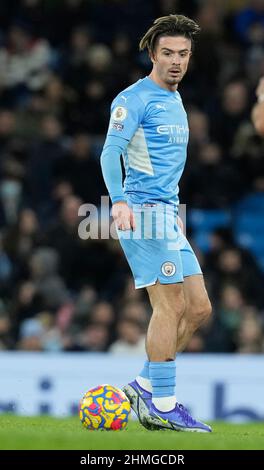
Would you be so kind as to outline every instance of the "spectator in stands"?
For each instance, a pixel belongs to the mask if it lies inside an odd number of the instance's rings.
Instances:
[[[9,287],[9,286],[12,282],[12,278],[14,274],[14,266],[12,262],[12,260],[9,254],[5,248],[5,243],[4,245],[2,233],[0,233],[0,295],[5,293],[5,291],[10,292]],[[1,301],[0,303],[0,312],[1,310]]]
[[[53,224],[45,230],[43,238],[43,244],[54,248],[60,256],[60,273],[63,273],[63,276],[67,283],[71,283],[74,279],[78,270],[79,250],[80,240],[78,237],[78,226],[79,222],[78,211],[81,204],[81,200],[74,196],[69,195],[63,200],[59,219]]]
[[[16,223],[18,218],[19,212],[22,208],[24,197],[24,185],[23,187],[25,173],[24,170],[24,166],[19,162],[11,155],[6,154],[2,162],[2,179],[0,185],[0,220],[2,224],[6,223],[7,227],[9,224],[9,226]]]
[[[258,99],[257,103],[254,106],[252,112],[252,118],[254,126],[258,134],[264,137],[264,77],[262,77],[259,82],[256,92],[256,93]],[[263,11],[263,17],[264,15],[264,9]]]
[[[125,319],[121,319],[117,326],[117,340],[109,347],[109,352],[120,355],[127,354],[136,355],[134,354],[145,355],[145,337],[144,330],[139,322],[131,319],[123,318]]]
[[[247,263],[247,269],[244,268],[244,265],[242,253],[236,246],[232,248],[226,248],[219,252],[215,268],[214,282],[214,294],[216,298],[220,288],[225,285],[230,284],[238,285],[242,292],[247,302],[249,302],[261,308],[264,306],[264,302],[263,293],[261,288],[262,282],[262,276],[255,263],[251,264]]]
[[[15,344],[13,334],[12,327],[13,327],[11,319],[7,309],[3,301],[0,298],[0,350],[4,350],[13,349]]]
[[[82,330],[78,336],[78,341],[79,345],[82,350],[93,352],[103,352],[107,350],[109,345],[109,335],[110,331],[105,324],[97,323],[91,323],[83,330]]]
[[[0,49],[0,84],[6,92],[7,100],[11,105],[18,104],[23,104],[28,98],[29,92],[39,90],[44,86],[48,79],[49,73],[49,67],[51,59],[51,50],[47,41],[34,37],[31,25],[20,21],[11,25],[8,33],[6,45]]]
[[[61,161],[65,154],[65,150],[63,144],[63,133],[62,124],[54,115],[48,114],[43,117],[40,126],[41,134],[32,144],[29,150],[29,158],[27,164],[28,188],[28,197],[40,218],[46,224],[47,220],[51,219],[57,209],[54,197],[54,190],[56,182],[56,165]]]
[[[248,45],[251,41],[252,31],[256,24],[264,28],[264,5],[263,0],[251,0],[246,3],[245,7],[239,11],[235,17],[234,25],[236,33],[239,35],[240,39],[244,44]]]
[[[188,343],[184,352],[187,353],[200,353],[204,352],[205,348],[204,340],[201,333],[198,331],[196,331]]]
[[[221,324],[224,328],[228,337],[229,337],[230,343],[233,343],[235,334],[238,330],[241,324],[243,315],[242,310],[245,304],[245,300],[241,291],[237,286],[230,284],[225,285],[220,292],[220,301],[219,305],[217,309],[217,315]]]
[[[244,315],[239,328],[236,335],[236,353],[249,354],[263,353],[264,349],[263,334],[263,325],[259,316],[256,309],[252,308],[244,309]]]
[[[17,349],[27,351],[43,351],[42,339],[44,332],[44,328],[39,319],[29,319],[24,321],[21,325],[19,333],[19,341],[17,344]]]
[[[4,235],[3,243],[7,254],[14,266],[14,280],[18,281],[18,280],[23,278],[27,272],[27,266],[28,260],[39,241],[40,237],[40,229],[35,212],[29,208],[25,208],[20,212],[18,220],[16,224],[10,227]]]
[[[74,320],[75,323],[82,326],[87,323],[87,319],[92,320],[94,319],[92,313],[95,305],[99,305],[102,303],[96,304],[97,298],[97,294],[94,288],[86,283],[79,292],[77,298],[75,299]],[[111,304],[110,305],[111,308]]]
[[[208,116],[199,109],[194,108],[189,110],[188,117],[189,124],[190,130],[190,139],[189,146],[190,152],[194,151],[198,149],[204,144],[208,143],[210,139],[209,134],[209,121]]]
[[[77,78],[77,69],[81,73],[84,69],[87,58],[87,52],[92,42],[92,35],[90,30],[85,25],[81,25],[76,27],[72,30],[70,38],[68,47],[63,51],[63,58],[62,56],[63,63],[64,75],[67,81],[73,88],[78,90],[80,85],[81,80],[75,82],[74,78]]]
[[[54,319],[53,314],[47,311],[39,312],[34,318],[28,319],[23,321],[20,327],[19,336],[19,341],[16,348],[28,351],[38,351],[57,352],[62,350],[63,345],[62,338],[59,331],[56,327],[54,323]]]
[[[40,247],[32,253],[32,255],[29,261],[30,275],[35,287],[35,294],[39,299],[41,309],[48,309],[55,311],[68,300],[69,296],[64,282],[62,278],[58,273],[59,261],[59,257],[57,252],[51,248],[47,247]]]
[[[16,114],[11,110],[7,108],[0,108],[0,151],[1,153],[9,150],[9,145],[12,140],[16,135]],[[0,88],[1,90],[1,85]]]
[[[222,147],[225,151],[225,155],[229,155],[230,149],[234,141],[234,137],[240,126],[244,121],[248,120],[250,110],[249,103],[249,93],[245,81],[240,79],[238,80],[232,80],[227,84],[224,87],[222,92],[220,108],[212,121],[212,133],[215,139]]]
[[[193,207],[206,208],[221,208],[226,207],[241,196],[243,187],[242,188],[241,180],[238,176],[235,170],[230,163],[225,161],[223,158],[221,147],[216,143],[210,142],[201,145],[196,151],[196,161],[192,161],[189,165],[189,171],[185,176],[183,182],[183,201],[185,201]]]
[[[132,300],[126,303],[123,308],[120,312],[119,316],[120,320],[125,319],[126,319],[137,322],[142,328],[145,332],[147,329],[147,325],[148,325],[151,314],[149,307],[142,302]]]
[[[74,135],[70,148],[70,152],[63,158],[57,159],[56,174],[57,181],[62,181],[68,183],[71,187],[73,193],[81,198],[84,203],[89,203],[99,205],[101,196],[102,194],[106,194],[106,191],[103,182],[99,165],[93,155],[91,137],[84,133],[79,132],[78,134]]]
[[[109,302],[102,301],[98,301],[93,307],[91,313],[91,321],[94,323],[98,323],[106,325],[111,331],[112,326],[113,327],[115,319],[115,315],[113,307]]]
[[[56,323],[55,318],[52,312],[46,311],[38,313],[37,317],[41,322],[44,328],[44,334],[43,332],[42,342],[43,350],[49,352],[58,352],[63,350],[63,337]]]

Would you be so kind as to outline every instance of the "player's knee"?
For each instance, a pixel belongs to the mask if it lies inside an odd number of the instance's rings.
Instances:
[[[191,317],[194,325],[197,329],[200,326],[210,318],[212,312],[212,308],[210,300],[207,298],[198,303],[192,307]]]
[[[183,292],[179,289],[173,289],[173,288],[169,290],[167,289],[152,289],[148,291],[151,303],[153,310],[157,311],[162,312],[162,314],[170,317],[177,318],[180,320],[183,315],[185,311],[186,305],[184,296]]]
[[[183,316],[185,311],[186,305],[185,300],[183,299],[178,299],[177,302],[170,306],[171,309],[174,315],[180,320]]]
[[[164,312],[165,314],[166,312],[168,316],[176,318],[179,320],[183,317],[185,310],[185,302],[183,298],[178,298],[177,301],[173,301],[173,302],[167,299],[163,299],[163,302],[161,303],[161,307]]]
[[[174,310],[174,311],[176,315],[179,320],[183,318],[185,310],[185,303],[183,302],[182,304],[177,306]]]

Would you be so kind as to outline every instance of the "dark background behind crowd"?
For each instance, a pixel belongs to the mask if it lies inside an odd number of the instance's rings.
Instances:
[[[110,103],[118,92],[149,73],[150,64],[147,54],[138,52],[138,42],[155,17],[173,13],[187,14],[199,22],[202,32],[195,48],[189,71],[179,88],[189,116],[190,134],[188,163],[181,183],[181,203],[187,204],[187,232],[200,260],[214,309],[212,320],[194,335],[187,348],[188,352],[264,353],[264,141],[256,135],[250,117],[258,81],[264,73],[264,0],[152,0],[1,0],[0,5],[0,349],[48,351],[110,351],[117,353],[144,353],[144,334],[151,312],[144,290],[134,290],[134,283],[118,242],[112,239],[83,239],[78,236],[79,217],[78,210],[82,203],[92,203],[101,208],[100,197],[107,194],[101,174],[99,158],[108,124]]]

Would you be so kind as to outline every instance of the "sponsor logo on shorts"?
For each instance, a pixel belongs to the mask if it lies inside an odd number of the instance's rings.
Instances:
[[[169,277],[174,275],[176,271],[176,267],[174,263],[172,262],[166,262],[162,264],[161,269],[162,273],[166,276]]]

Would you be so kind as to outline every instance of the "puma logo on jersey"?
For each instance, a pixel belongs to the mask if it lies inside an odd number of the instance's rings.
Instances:
[[[166,108],[165,105],[160,104],[156,104],[156,108],[165,110],[166,112]]]

